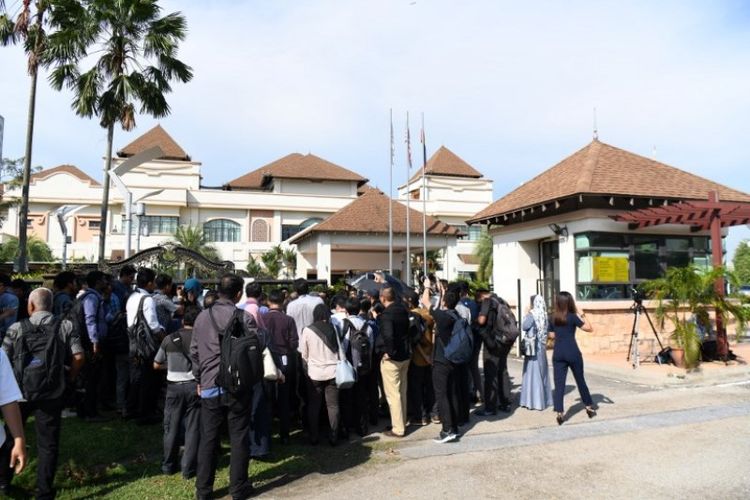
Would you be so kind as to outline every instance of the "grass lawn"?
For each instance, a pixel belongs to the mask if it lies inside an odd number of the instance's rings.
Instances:
[[[166,476],[161,473],[162,435],[161,425],[137,426],[132,422],[115,419],[105,423],[90,424],[73,417],[63,419],[59,464],[55,482],[59,499],[90,499],[102,497],[120,499],[194,499],[194,480],[186,481],[178,474]],[[313,447],[307,445],[303,434],[296,432],[290,445],[281,445],[274,441],[271,458],[267,461],[251,461],[250,473],[255,487],[262,491],[291,482],[313,472],[326,474],[339,472],[367,461],[379,441],[342,444],[335,448],[323,444]],[[34,492],[36,457],[34,422],[30,420],[26,428],[30,458],[29,466],[20,476],[14,479],[14,498],[27,498]],[[217,496],[228,495],[228,476],[229,454],[228,441],[222,447],[214,488]]]

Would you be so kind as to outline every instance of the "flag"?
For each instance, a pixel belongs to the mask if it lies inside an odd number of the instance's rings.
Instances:
[[[410,138],[409,121],[409,115],[407,111],[406,128],[406,137],[405,141],[407,146],[407,161],[409,171],[412,167],[412,158]]]

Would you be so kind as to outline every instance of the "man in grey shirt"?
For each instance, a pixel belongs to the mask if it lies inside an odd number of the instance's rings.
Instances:
[[[154,370],[166,369],[168,386],[164,408],[164,435],[163,439],[164,451],[162,466],[162,472],[169,475],[177,473],[180,442],[180,431],[184,426],[184,450],[181,464],[182,478],[189,479],[195,476],[200,432],[200,399],[198,394],[197,383],[192,372],[192,361],[189,352],[193,331],[193,325],[200,311],[196,305],[186,309],[183,319],[183,328],[165,337],[154,359]]]
[[[294,319],[297,329],[298,335],[301,336],[302,330],[310,325],[314,322],[313,317],[313,312],[316,306],[324,302],[318,295],[309,295],[309,285],[306,279],[300,278],[294,281],[294,289],[299,296],[287,305],[287,314]]]

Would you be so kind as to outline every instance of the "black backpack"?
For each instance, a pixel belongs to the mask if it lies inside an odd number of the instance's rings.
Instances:
[[[128,328],[129,352],[131,358],[143,361],[151,361],[159,348],[159,344],[147,322],[143,313],[143,308],[144,302],[147,296],[143,294],[140,299],[137,313],[133,325]]]
[[[344,319],[344,334],[349,333],[349,341],[352,365],[357,371],[358,375],[366,375],[372,370],[372,347],[367,334],[368,324],[365,320],[361,328],[357,329],[349,319]]]
[[[490,297],[491,305],[490,312],[487,319],[488,320],[483,337],[486,345],[491,354],[497,355],[501,351],[503,347],[507,348],[513,345],[520,334],[516,318],[508,303],[498,297]]]
[[[63,395],[66,386],[65,377],[65,358],[66,346],[59,334],[60,319],[41,325],[34,325],[26,318],[21,323],[21,331],[13,346],[13,358],[12,363],[13,371],[21,391],[25,399],[30,402],[52,400],[58,399]]]
[[[409,331],[408,336],[410,345],[413,351],[423,338],[426,327],[424,319],[419,313],[413,311],[409,311]]]
[[[125,309],[117,312],[112,321],[108,324],[107,335],[104,339],[109,350],[117,354],[129,354],[129,339],[127,323],[127,315]]]
[[[212,324],[219,334],[220,342],[220,363],[216,381],[217,386],[234,395],[246,395],[259,381],[263,380],[263,361],[261,344],[257,329],[249,329],[245,323],[245,311],[236,308],[225,328],[220,328],[216,322],[211,307],[208,311]]]

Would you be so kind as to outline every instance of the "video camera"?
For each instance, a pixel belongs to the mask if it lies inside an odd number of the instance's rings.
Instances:
[[[635,303],[641,305],[643,301],[646,297],[644,292],[635,287],[631,287],[631,291],[632,297]]]

